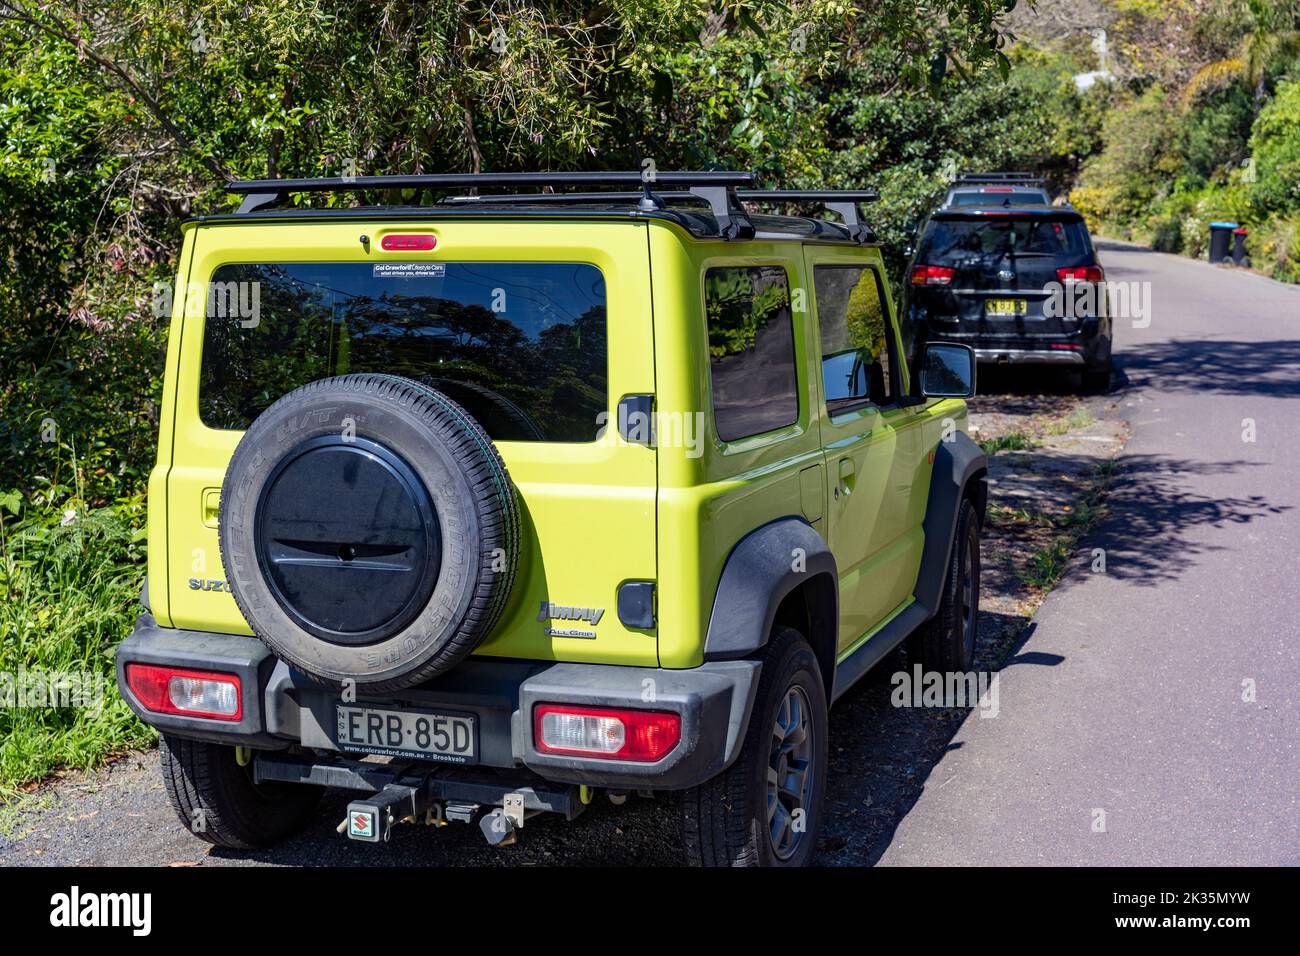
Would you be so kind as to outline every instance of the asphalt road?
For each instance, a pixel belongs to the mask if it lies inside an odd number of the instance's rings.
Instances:
[[[1085,543],[1077,565],[1039,609],[1031,635],[1000,679],[1000,715],[995,719],[967,718],[883,850],[882,864],[1234,865],[1300,863],[1300,412],[1300,291],[1247,274],[1116,244],[1101,249],[1109,281],[1150,281],[1152,312],[1148,328],[1120,321],[1116,334],[1119,361],[1130,383],[1120,399],[1133,427],[1107,517]],[[1105,548],[1105,572],[1093,572],[1091,548]]]

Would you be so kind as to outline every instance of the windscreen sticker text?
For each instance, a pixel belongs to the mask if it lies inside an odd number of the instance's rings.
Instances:
[[[372,276],[375,278],[445,278],[446,267],[444,263],[426,262],[405,262],[401,263],[374,263]]]

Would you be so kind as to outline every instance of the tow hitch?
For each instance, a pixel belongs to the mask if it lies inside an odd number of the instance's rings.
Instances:
[[[390,783],[369,798],[350,802],[347,812],[346,829],[348,838],[370,842],[386,842],[391,839],[392,828],[399,822],[420,820],[432,812],[435,804],[429,793],[429,787],[423,782],[418,786]]]
[[[316,762],[309,758],[259,753],[254,756],[254,777],[257,782],[277,781],[365,791],[370,795],[351,801],[338,831],[355,840],[373,843],[388,842],[396,825],[405,822],[442,826],[450,822],[472,823],[477,817],[486,840],[495,847],[513,844],[528,817],[544,812],[558,813],[570,820],[581,814],[587,802],[576,785],[555,784],[524,773],[507,785],[496,774],[458,767],[436,768],[401,762],[383,764],[339,759]],[[515,780],[525,778],[530,785],[520,787]]]

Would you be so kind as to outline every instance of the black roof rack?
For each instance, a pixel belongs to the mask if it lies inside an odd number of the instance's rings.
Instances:
[[[741,202],[797,203],[815,201],[840,217],[852,240],[861,243],[875,238],[862,219],[857,203],[879,200],[878,192],[864,190],[776,191],[738,188],[754,186],[753,173],[724,171],[656,171],[651,178],[638,171],[583,172],[471,173],[234,181],[226,185],[227,191],[245,196],[237,215],[270,209],[283,204],[293,192],[359,192],[367,190],[416,189],[473,194],[446,195],[437,203],[455,205],[636,203],[636,208],[644,212],[663,210],[669,201],[697,201],[708,205],[722,239],[752,239],[756,231]],[[587,187],[584,191],[543,192],[536,190]],[[529,192],[478,192],[482,190],[510,190],[524,187]],[[675,191],[661,192],[660,186],[677,187]],[[591,188],[606,187],[624,187],[624,190]]]
[[[995,172],[973,173],[958,173],[951,181],[955,185],[1011,184],[1031,186],[1041,184],[1044,180],[1035,174],[1026,172]]]
[[[271,208],[283,203],[291,192],[358,192],[370,189],[426,189],[446,191],[515,188],[523,187],[535,189],[580,186],[639,186],[643,190],[639,197],[645,209],[661,208],[651,189],[657,185],[679,186],[711,207],[723,239],[746,238],[753,235],[753,227],[733,201],[736,187],[754,185],[753,173],[728,171],[657,171],[649,175],[639,171],[580,171],[573,172],[466,173],[236,181],[226,184],[227,191],[246,196],[237,212],[246,213]]]
[[[860,243],[873,241],[875,237],[873,230],[863,220],[857,203],[880,201],[879,192],[872,190],[737,190],[736,196],[742,201],[784,203],[816,202],[822,204],[825,209],[840,216],[853,241]]]

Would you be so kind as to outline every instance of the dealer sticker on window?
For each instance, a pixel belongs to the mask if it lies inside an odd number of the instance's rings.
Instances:
[[[446,267],[444,263],[430,262],[400,262],[398,263],[374,263],[372,276],[376,278],[445,278]]]

